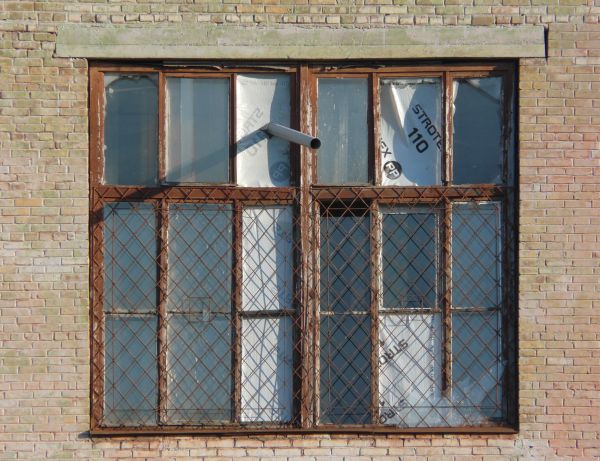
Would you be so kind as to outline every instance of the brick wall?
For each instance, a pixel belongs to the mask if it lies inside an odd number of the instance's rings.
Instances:
[[[0,9],[0,459],[235,459],[398,459],[409,460],[518,459],[545,460],[600,459],[600,149],[600,7],[592,0],[348,0],[282,0],[208,1],[173,0],[3,1]],[[339,436],[203,438],[195,437],[91,439],[86,433],[89,427],[88,250],[88,184],[87,61],[53,58],[57,24],[86,23],[214,22],[219,23],[308,23],[326,27],[388,27],[411,24],[453,25],[542,24],[548,26],[548,59],[522,59],[520,69],[520,321],[520,434],[500,436],[462,435],[371,437]]]

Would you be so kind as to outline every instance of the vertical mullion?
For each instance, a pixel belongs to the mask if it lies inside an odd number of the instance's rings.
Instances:
[[[314,254],[313,238],[314,226],[313,217],[314,206],[311,202],[310,189],[315,153],[305,146],[301,146],[297,149],[299,153],[298,164],[299,208],[300,236],[299,259],[300,263],[299,293],[301,353],[300,377],[301,381],[300,398],[300,424],[304,429],[314,425],[314,409],[315,395],[314,380],[311,372],[314,368],[314,357],[315,351],[313,341],[315,334],[315,320],[312,314],[312,308],[314,304],[313,280],[315,267],[312,258]],[[296,84],[300,106],[299,117],[299,130],[306,133],[314,133],[313,112],[313,88],[312,77],[307,65],[303,64],[299,66]]]
[[[158,204],[159,249],[158,268],[158,335],[157,342],[158,364],[158,381],[159,385],[158,394],[158,424],[167,424],[167,315],[166,306],[167,296],[168,258],[167,254],[168,224],[168,205],[167,201],[163,199]]]
[[[241,374],[242,360],[241,355],[242,327],[241,323],[242,303],[242,234],[243,230],[242,219],[242,203],[237,199],[234,203],[233,248],[233,308],[232,321],[233,325],[232,346],[232,369],[233,391],[232,395],[233,417],[234,422],[241,423]]]
[[[380,96],[379,91],[380,81],[378,73],[371,73],[371,92],[372,96],[371,100],[372,108],[371,112],[372,116],[372,129],[370,130],[373,139],[372,144],[373,158],[374,156],[373,166],[374,170],[373,175],[375,185],[381,185],[382,180],[381,175],[381,152],[380,115]]]
[[[380,218],[378,210],[378,203],[374,200],[370,205],[370,216],[371,222],[370,229],[371,253],[370,257],[371,273],[371,303],[370,307],[371,321],[371,329],[370,333],[371,339],[371,422],[378,425],[379,419],[379,306],[381,298],[380,287],[381,268],[380,267],[380,249],[381,227]]]
[[[231,74],[229,78],[230,87],[229,96],[229,157],[229,183],[233,184],[237,184],[237,172],[236,163],[237,153],[236,126],[237,128],[236,119],[236,74]]]
[[[452,213],[452,206],[449,199],[445,198],[443,203],[442,248],[443,274],[442,320],[443,330],[442,381],[442,391],[445,396],[450,396],[452,384],[452,329],[451,306],[452,282],[452,263],[451,258],[452,244],[451,239]],[[443,158],[443,184],[448,185],[452,184],[452,135],[453,131],[452,118],[452,101],[453,95],[452,86],[453,82],[449,72],[444,72],[443,81],[444,90],[443,107],[445,118],[445,146]]]
[[[158,183],[163,185],[166,181],[166,121],[167,119],[166,114],[167,110],[166,105],[167,104],[166,97],[166,78],[163,72],[159,72],[158,97],[158,175]]]
[[[98,193],[92,190],[92,238],[91,242],[92,270],[90,271],[92,292],[91,329],[91,349],[92,365],[91,372],[92,394],[92,407],[91,422],[92,428],[100,427],[103,419],[104,375],[104,353],[105,347],[104,336],[105,326],[103,309],[104,301],[104,266],[103,262],[104,248],[104,222],[102,218],[103,210],[103,202],[97,198]]]

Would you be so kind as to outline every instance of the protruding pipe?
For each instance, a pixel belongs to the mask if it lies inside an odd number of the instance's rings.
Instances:
[[[319,138],[308,135],[296,130],[274,123],[269,123],[261,129],[270,135],[284,139],[290,142],[309,147],[313,149],[319,149],[321,145],[321,142]]]

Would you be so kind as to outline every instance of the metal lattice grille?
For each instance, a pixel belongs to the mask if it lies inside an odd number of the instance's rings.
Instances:
[[[92,187],[92,325],[93,425],[103,430],[230,432],[235,431],[393,430],[491,427],[504,426],[513,419],[515,374],[514,271],[515,249],[512,187],[509,180],[495,184],[451,185],[452,158],[446,153],[435,168],[446,168],[438,183],[428,186],[408,186],[395,182],[403,172],[400,163],[370,157],[372,185],[318,185],[317,157],[304,150],[292,153],[301,159],[292,164],[288,187],[164,184],[129,186],[104,185],[99,178]],[[404,98],[431,98],[452,84],[448,76],[423,79],[389,79],[382,88],[385,99],[401,105]],[[375,152],[390,156],[395,119],[386,111],[389,145],[384,143]],[[435,110],[447,113],[451,124],[451,109],[440,103]],[[413,135],[402,144],[422,142]],[[388,182],[382,181],[381,172],[389,172]],[[479,84],[478,94],[490,90]],[[158,175],[166,168],[159,160]],[[428,178],[435,173],[419,171]]]

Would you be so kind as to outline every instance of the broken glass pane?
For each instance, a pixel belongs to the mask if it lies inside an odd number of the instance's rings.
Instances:
[[[483,202],[481,203],[457,203],[453,205],[452,230],[452,301],[453,307],[484,307],[489,308],[498,307],[500,303],[502,286],[501,277],[501,231],[500,224],[501,202]]]
[[[500,183],[502,178],[502,160],[503,148],[502,125],[503,106],[502,99],[502,77],[497,77],[484,78],[462,79],[454,81],[453,153],[453,183],[461,184]]]
[[[225,183],[229,181],[229,79],[167,78],[168,105],[167,150],[167,167],[166,178],[167,182]]]
[[[232,207],[228,205],[196,204],[169,204],[168,258],[167,309],[174,311],[203,313],[207,316],[214,312],[231,313],[232,231]]]
[[[383,308],[431,308],[437,306],[438,266],[438,215],[429,209],[382,207],[383,225],[382,259],[383,269]]]
[[[243,211],[243,234],[242,243],[243,251],[242,255],[243,269],[242,305],[244,310],[266,310],[289,309],[293,308],[293,260],[292,207],[246,207]]]
[[[140,316],[107,314],[105,320],[105,357],[104,400],[103,424],[110,426],[125,426],[153,425],[157,423],[157,394],[158,388],[157,381],[156,353],[157,349],[156,342],[157,321],[155,315]]]
[[[273,122],[289,127],[291,122],[290,95],[290,77],[283,74],[256,75],[247,74],[236,76],[236,100],[237,184],[241,186],[256,186],[267,187],[288,186],[290,182],[290,146],[288,142],[276,137],[268,138],[267,134],[260,129],[268,123]]]
[[[156,217],[153,205],[148,203],[122,202],[104,205],[104,312],[155,312],[157,304],[157,281],[156,262],[157,256]]]
[[[441,156],[443,145],[443,132],[441,102],[442,98],[441,82],[439,78],[405,78],[401,79],[382,79],[380,87],[381,113],[381,136],[380,145],[382,170],[381,175],[383,185],[422,186],[441,184]]]
[[[369,315],[335,314],[321,315],[320,348],[320,419],[322,423],[341,424],[369,424],[371,420],[371,365],[370,361],[371,347],[370,335],[371,321]]]
[[[435,408],[441,396],[442,339],[441,314],[381,314],[379,318],[379,375],[380,423],[406,427],[429,426],[443,423],[443,417]]]
[[[324,184],[364,184],[369,182],[368,161],[368,88],[367,79],[361,78],[320,78],[318,82],[318,135],[322,142],[322,146],[317,152],[318,164],[318,182]]]
[[[203,314],[169,314],[167,325],[167,395],[167,418],[170,423],[184,424],[228,422],[232,419],[231,404],[231,315],[212,313],[207,316]]]
[[[321,248],[320,253],[321,271],[320,275],[321,291],[321,311],[350,312],[367,312],[370,307],[370,241],[369,234],[370,220],[368,216],[322,216],[321,221]]]
[[[157,79],[154,74],[133,74],[127,75],[106,73],[104,77],[105,94],[104,141],[104,180],[106,184],[123,185],[153,185],[157,183],[158,141],[158,100]]]
[[[263,422],[288,422],[292,419],[293,359],[293,330],[291,317],[282,318],[266,318],[242,319],[242,381],[241,390],[242,421]]]
[[[457,411],[464,419],[464,425],[479,424],[501,419],[503,414],[503,406],[502,383],[504,368],[502,360],[501,337],[501,317],[498,311],[490,312],[456,312],[452,314],[452,350],[453,364],[452,368],[453,400],[458,407]]]

